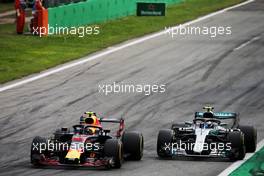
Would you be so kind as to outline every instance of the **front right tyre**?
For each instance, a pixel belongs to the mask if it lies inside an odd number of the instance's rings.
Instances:
[[[31,152],[30,156],[31,164],[35,166],[41,166],[41,158],[42,156],[40,155],[45,155],[45,154],[47,150],[48,144],[47,139],[39,136],[36,136],[33,140],[31,146]]]

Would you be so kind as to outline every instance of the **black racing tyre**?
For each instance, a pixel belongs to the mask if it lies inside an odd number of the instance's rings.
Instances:
[[[239,126],[239,128],[244,134],[245,144],[246,148],[246,152],[254,152],[256,151],[257,143],[257,130],[252,126]]]
[[[163,129],[165,130],[160,130],[158,135],[157,146],[157,152],[158,156],[162,158],[165,157],[170,157],[171,155],[171,154],[170,150],[165,150],[163,149],[164,147],[172,144],[173,140],[173,130],[167,129]]]
[[[128,156],[124,159],[131,160],[141,160],[141,159],[143,155],[144,142],[143,135],[141,133],[137,132],[125,132],[122,137],[122,140],[124,148],[124,153]]]
[[[246,150],[244,142],[244,134],[242,132],[238,131],[233,131],[228,134],[228,140],[230,141],[231,145],[231,150],[230,159],[236,161],[236,160],[240,160],[244,159],[246,152]]]
[[[114,166],[112,167],[117,168],[121,168],[123,159],[123,148],[122,144],[119,140],[115,139],[110,139],[106,140],[104,147],[104,153],[106,157],[112,157],[114,161]]]
[[[33,140],[31,146],[31,156],[30,154],[31,163],[35,166],[40,166],[41,164],[40,162],[41,158],[41,154],[46,154],[48,148],[48,144],[47,139],[44,138],[39,136],[36,136]],[[46,151],[45,149],[46,147]]]

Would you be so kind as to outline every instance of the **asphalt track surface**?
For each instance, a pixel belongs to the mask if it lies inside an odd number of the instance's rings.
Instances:
[[[179,121],[192,120],[194,111],[200,110],[203,105],[207,103],[213,104],[218,111],[235,111],[241,113],[241,124],[252,124],[258,129],[258,141],[264,138],[264,93],[264,59],[264,1],[260,0],[199,22],[192,26],[232,26],[232,35],[220,36],[212,39],[208,36],[189,35],[172,38],[167,35],[163,35],[134,46],[129,47],[101,58],[47,77],[25,85],[5,91],[0,93],[0,175],[111,175],[133,176],[142,175],[147,176],[162,175],[166,176],[179,175],[216,175],[229,166],[231,162],[213,159],[195,159],[191,158],[172,160],[159,160],[156,155],[156,139],[159,129],[169,128],[172,121]],[[100,170],[64,168],[32,168],[29,162],[29,155],[32,138],[37,135],[44,136],[49,136],[53,130],[62,126],[70,126],[78,122],[79,117],[85,110],[92,110],[106,117],[125,117],[127,130],[141,130],[145,139],[144,158],[139,162],[126,162],[120,170]],[[105,95],[98,92],[98,85],[115,82],[134,84],[166,84],[166,93],[154,93],[148,96],[138,93],[125,93]]]

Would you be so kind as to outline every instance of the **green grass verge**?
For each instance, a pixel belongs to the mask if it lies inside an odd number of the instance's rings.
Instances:
[[[15,34],[15,26],[10,24],[0,25],[0,83],[2,83],[44,70],[62,63],[79,58],[88,54],[132,38],[141,36],[145,34],[150,33],[164,29],[165,26],[171,26],[191,20],[217,10],[242,2],[243,0],[185,0],[185,2],[180,4],[174,5],[167,8],[166,17],[140,17],[132,16],[100,24],[100,35],[86,36],[84,38],[80,38],[77,36],[59,36],[39,37],[27,35],[19,36]]]
[[[0,3],[0,13],[2,13],[10,10],[14,10],[14,3]]]
[[[264,147],[257,152],[250,158],[234,171],[228,176],[263,176],[264,174]]]

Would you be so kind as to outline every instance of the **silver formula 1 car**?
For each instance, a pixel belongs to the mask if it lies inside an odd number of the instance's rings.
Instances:
[[[178,123],[172,124],[171,129],[164,129],[159,131],[157,143],[157,153],[160,158],[169,157],[182,156],[203,157],[217,157],[228,158],[232,160],[240,160],[244,158],[246,152],[255,152],[257,143],[257,132],[255,128],[251,126],[243,126],[239,125],[239,114],[232,112],[213,112],[213,107],[207,106],[209,107],[204,107],[205,112],[196,112],[195,115],[194,120],[191,122]]]

